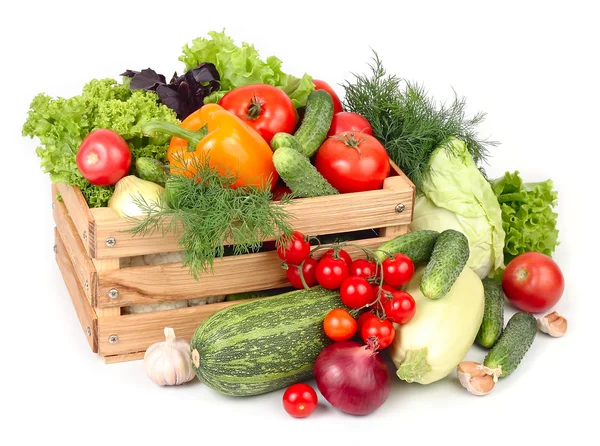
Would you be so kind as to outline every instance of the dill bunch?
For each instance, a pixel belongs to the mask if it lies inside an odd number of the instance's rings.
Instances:
[[[266,239],[287,240],[292,234],[293,230],[290,224],[291,216],[284,205],[291,203],[291,196],[284,196],[280,201],[272,202],[272,194],[268,188],[248,187],[231,188],[237,178],[234,174],[220,172],[214,167],[210,166],[207,159],[194,165],[192,177],[179,174],[171,175],[166,183],[164,193],[156,203],[150,203],[140,200],[138,204],[145,216],[136,220],[136,225],[128,231],[141,236],[160,230],[164,234],[171,232],[176,234],[179,245],[184,253],[183,266],[188,267],[192,276],[197,280],[203,273],[214,272],[214,258],[222,257],[228,253],[235,255],[245,254],[258,251]]]
[[[494,146],[498,143],[480,139],[476,127],[485,119],[485,113],[479,112],[470,118],[466,115],[466,100],[455,95],[450,104],[440,103],[430,96],[422,85],[387,74],[376,52],[373,64],[369,64],[371,74],[353,74],[355,81],[351,83],[347,81],[342,85],[345,90],[344,104],[346,109],[364,116],[371,124],[374,136],[384,145],[390,157],[412,181],[419,190],[430,172],[429,160],[436,148],[444,145],[448,138],[453,136],[463,140],[477,165],[486,159],[488,152],[487,146]]]

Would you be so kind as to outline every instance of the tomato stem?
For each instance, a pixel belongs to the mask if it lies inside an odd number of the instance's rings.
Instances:
[[[359,157],[362,157],[362,153],[360,149],[359,145],[363,143],[365,139],[360,139],[360,140],[356,138],[354,133],[346,133],[334,137],[343,142],[347,147],[355,149],[359,153]]]
[[[249,107],[246,115],[245,118],[249,119],[254,120],[258,118],[262,112],[262,107],[264,104],[257,96],[255,91],[251,99],[251,103]]]
[[[189,130],[174,124],[160,121],[152,121],[145,123],[142,127],[142,132],[145,134],[149,134],[159,132],[186,140],[189,144],[188,151],[194,151],[199,142],[206,136],[207,132],[206,126],[204,126],[197,131]]]

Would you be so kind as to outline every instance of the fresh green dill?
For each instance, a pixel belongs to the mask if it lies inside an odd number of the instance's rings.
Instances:
[[[370,123],[373,129],[373,134],[386,148],[390,157],[414,183],[419,191],[424,180],[430,172],[429,160],[434,150],[444,144],[450,136],[454,136],[463,140],[477,165],[485,160],[488,153],[486,146],[494,146],[498,143],[480,139],[475,129],[485,119],[485,113],[479,112],[472,117],[466,116],[466,100],[455,95],[450,104],[439,103],[430,96],[423,86],[386,73],[381,61],[375,52],[374,64],[369,64],[372,74],[353,74],[355,81],[344,83],[345,95],[344,104],[346,109],[364,116]]]
[[[137,203],[144,213],[144,218],[135,220],[136,225],[128,231],[141,236],[158,231],[174,233],[184,254],[183,266],[188,267],[192,276],[197,280],[203,273],[212,272],[215,258],[222,257],[228,252],[237,255],[257,252],[265,240],[291,237],[293,229],[290,224],[291,215],[285,206],[290,203],[290,196],[283,197],[280,201],[274,202],[268,188],[251,187],[247,186],[232,188],[236,181],[236,176],[221,172],[209,165],[207,160],[201,164],[197,163],[193,170],[195,174],[190,177],[178,174],[170,176],[165,186],[164,194],[157,202],[149,203],[139,198]]]

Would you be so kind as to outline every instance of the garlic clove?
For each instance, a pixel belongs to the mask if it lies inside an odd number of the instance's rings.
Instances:
[[[553,337],[562,337],[566,333],[567,329],[567,319],[561,316],[558,312],[554,311],[538,319],[537,324],[539,330]]]
[[[484,376],[476,376],[471,378],[467,384],[466,389],[472,394],[478,396],[482,396],[488,394],[492,390],[495,385],[494,379],[492,375],[486,375]]]
[[[147,376],[155,383],[162,386],[174,386],[183,384],[192,380],[195,378],[195,373],[192,367],[190,355],[190,345],[186,340],[176,337],[173,329],[168,327],[164,329],[165,341],[157,342],[151,345],[146,351],[144,358],[144,366]]]
[[[457,370],[458,377],[461,384],[464,387],[472,394],[478,396],[482,396],[488,394],[493,388],[501,372],[500,369],[493,369],[486,367],[479,363],[471,361],[463,361],[458,365]]]

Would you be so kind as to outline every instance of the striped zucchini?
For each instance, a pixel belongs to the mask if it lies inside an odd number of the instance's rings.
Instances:
[[[315,359],[323,348],[331,342],[323,330],[323,320],[331,309],[342,306],[338,291],[330,291],[317,286],[307,290],[297,290],[275,296],[238,304],[216,312],[197,328],[191,342],[191,351],[193,367],[198,379],[209,387],[223,394],[233,396],[249,396],[262,394],[280,389],[297,382],[312,378]]]

